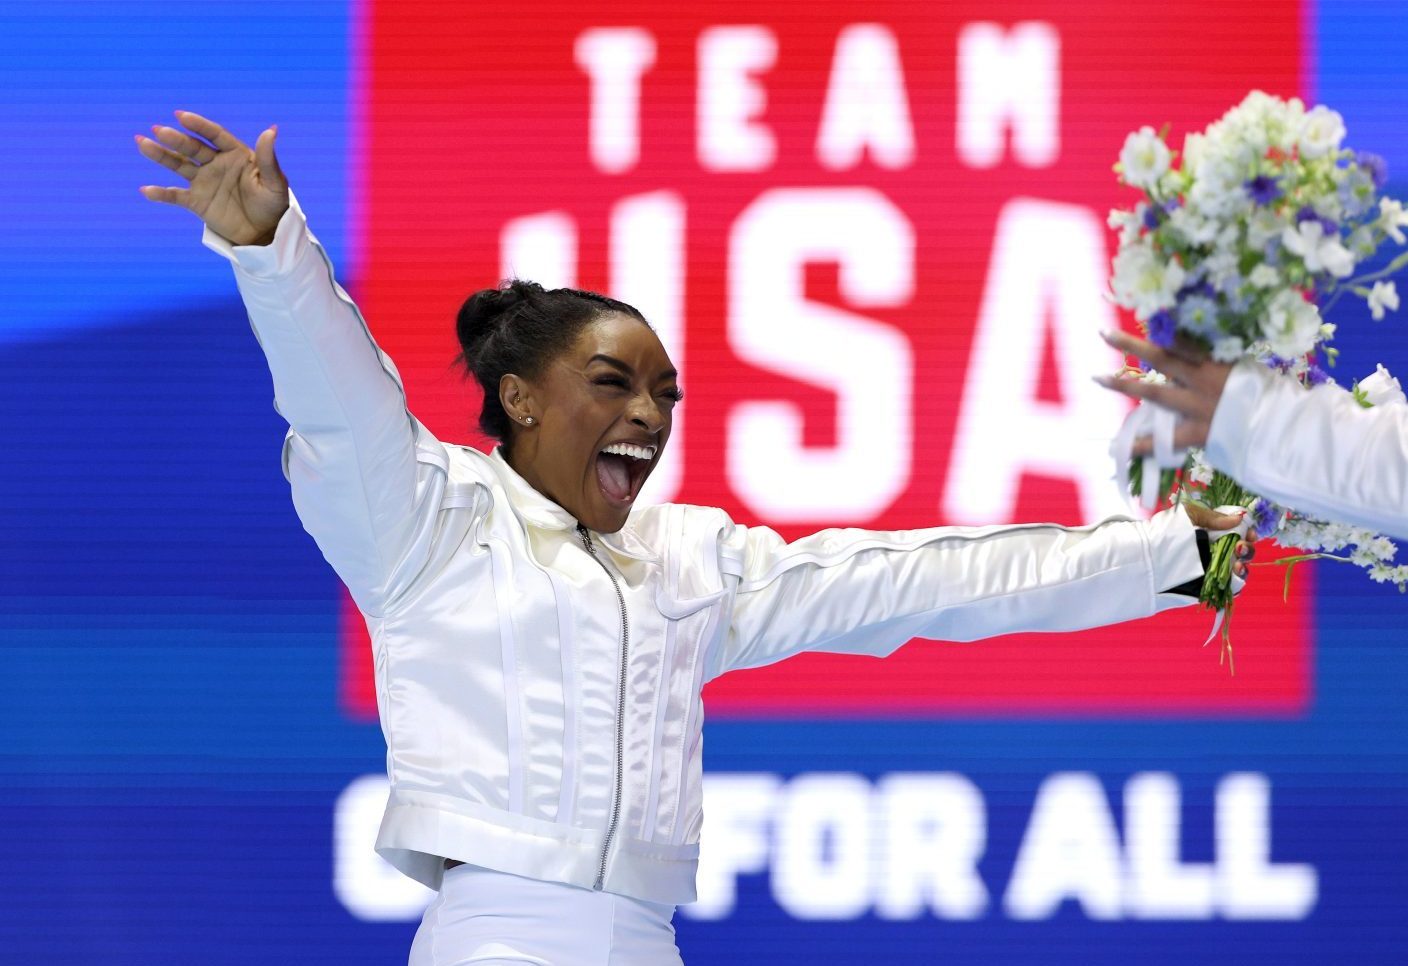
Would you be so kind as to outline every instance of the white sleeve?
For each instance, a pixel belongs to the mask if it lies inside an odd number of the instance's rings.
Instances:
[[[294,197],[268,246],[236,246],[206,227],[202,244],[230,260],[253,328],[273,376],[276,411],[291,425],[283,448],[283,466],[300,519],[364,612],[381,616],[413,578],[428,555],[435,514],[445,483],[449,463],[444,447],[408,412],[401,380],[393,363],[375,344],[356,305],[335,279],[328,255],[309,229]]]
[[[964,641],[1023,631],[1070,631],[1126,621],[1195,602],[1196,597],[1164,592],[1204,575],[1195,529],[1180,506],[1145,522],[1114,518],[1083,529],[1040,524],[975,528],[951,527],[885,532],[845,529],[826,530],[787,545],[771,528],[733,526],[721,535],[721,572],[737,577],[729,627],[708,668],[709,678],[733,669],[762,666],[808,650],[885,656],[912,638]]]
[[[1347,390],[1328,384],[1309,389],[1248,359],[1232,369],[1212,421],[1205,451],[1209,463],[1239,481],[1245,488],[1303,514],[1360,526],[1408,540],[1408,405],[1389,405],[1365,410]]]

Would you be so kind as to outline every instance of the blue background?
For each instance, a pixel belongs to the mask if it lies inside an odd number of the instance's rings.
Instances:
[[[6,230],[0,241],[0,519],[0,681],[0,829],[0,963],[404,962],[413,925],[359,923],[332,895],[331,803],[353,777],[380,769],[384,748],[376,726],[348,721],[336,705],[338,583],[295,517],[277,461],[284,426],[271,408],[272,388],[225,263],[198,245],[199,225],[188,213],[145,201],[136,186],[166,182],[131,142],[178,107],[198,111],[249,137],[272,122],[300,133],[281,142],[281,156],[343,277],[356,279],[349,243],[355,5],[287,0],[236,4],[31,2],[0,7],[0,119]],[[1038,784],[1053,771],[1096,771],[1116,802],[1125,778],[1138,771],[1171,770],[1184,787],[1187,859],[1209,859],[1211,788],[1227,771],[1263,771],[1273,782],[1273,858],[1317,867],[1321,898],[1308,921],[1293,923],[1093,923],[1072,904],[1046,922],[1013,923],[996,910],[976,921],[792,923],[772,900],[762,876],[743,879],[738,912],[718,924],[679,920],[680,943],[690,962],[1408,962],[1408,814],[1406,600],[1344,568],[1320,567],[1315,608],[1318,640],[1312,711],[1294,722],[1126,720],[714,723],[707,728],[707,767],[727,771],[963,771],[982,789],[990,810],[985,879],[1005,883]],[[1328,1],[1314,10],[1310,95],[1344,114],[1353,144],[1385,154],[1394,177],[1387,192],[1408,197],[1407,5]],[[1341,306],[1343,372],[1408,371],[1402,317],[1369,324],[1361,305]]]

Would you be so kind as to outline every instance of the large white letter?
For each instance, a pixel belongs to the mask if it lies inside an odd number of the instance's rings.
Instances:
[[[517,277],[538,282],[547,288],[575,287],[577,274],[577,231],[574,219],[567,212],[551,211],[513,219],[504,225],[500,235],[500,273],[503,278]]]
[[[1133,776],[1126,785],[1124,798],[1125,808],[1126,849],[1128,861],[1128,908],[1131,915],[1152,919],[1210,919],[1214,913],[1213,868],[1208,864],[1180,864],[1181,819],[1179,786],[1173,774],[1151,772]]]
[[[685,205],[680,196],[667,190],[625,198],[614,206],[611,215],[610,261],[611,295],[639,308],[656,331],[676,368],[681,372],[681,385],[688,385],[684,353],[684,273]],[[673,502],[681,484],[685,439],[683,402],[674,408],[671,436],[666,451],[637,500],[640,505]]]
[[[1215,818],[1218,884],[1221,911],[1228,919],[1304,919],[1315,905],[1318,895],[1318,876],[1315,868],[1307,864],[1271,864],[1270,859],[1270,786],[1266,776],[1258,773],[1239,773],[1226,776],[1220,783],[1216,795],[1216,813]]]
[[[775,155],[775,142],[771,131],[756,120],[766,108],[766,91],[752,75],[772,68],[777,54],[777,42],[772,32],[763,26],[721,26],[706,29],[699,37],[697,51],[697,150],[700,163],[705,169],[717,171],[758,171],[771,165]]]
[[[1096,776],[1086,773],[1052,774],[1040,788],[1004,901],[1008,914],[1015,919],[1039,919],[1051,916],[1065,899],[1078,899],[1087,915],[1096,919],[1115,919],[1121,915],[1122,880],[1120,847],[1115,827],[1102,787]]]
[[[1002,162],[1006,134],[1010,125],[1014,152],[1019,163],[1032,168],[1053,165],[1059,153],[1060,38],[1054,26],[1041,22],[1019,22],[1007,33],[999,24],[982,22],[964,26],[958,40],[958,102],[956,146],[961,162],[973,168],[991,168]]]
[[[650,33],[641,28],[598,28],[585,31],[577,39],[574,49],[576,64],[591,77],[591,97],[589,139],[591,157],[595,165],[604,172],[619,173],[634,167],[639,158],[640,78],[654,64],[656,53],[655,41]]]
[[[337,798],[333,818],[333,891],[347,911],[360,920],[373,922],[412,921],[419,917],[435,894],[429,889],[399,872],[373,850],[389,791],[389,781],[385,775],[364,775],[353,780]]]
[[[772,873],[773,894],[780,907],[799,919],[854,919],[865,913],[870,901],[870,807],[871,785],[863,776],[842,774],[800,776],[790,782],[776,820],[776,852]]]
[[[912,351],[906,335],[873,319],[804,299],[804,268],[808,262],[838,262],[840,296],[859,307],[894,307],[910,301],[914,280],[914,233],[904,213],[879,192],[864,188],[773,189],[760,196],[737,220],[730,238],[728,332],[733,350],[745,361],[827,389],[837,395],[837,444],[833,449],[803,446],[803,413],[794,402],[744,402],[735,407],[729,424],[727,470],[733,490],[759,514],[779,522],[843,518],[868,519],[883,511],[905,487],[910,472]]]
[[[1011,520],[1023,471],[1072,479],[1078,485],[1082,516],[1089,521],[1125,511],[1125,505],[1111,477],[1108,443],[1126,412],[1125,402],[1092,382],[1091,376],[1118,369],[1120,356],[1099,338],[1099,331],[1118,325],[1113,309],[1102,296],[1108,264],[1102,223],[1087,207],[1015,198],[1003,208],[998,224],[970,359],[943,501],[944,514],[955,523],[986,524]],[[1037,399],[1044,339],[1051,339],[1062,403]]]
[[[915,919],[931,908],[936,915],[951,919],[974,919],[986,911],[988,893],[976,870],[986,845],[986,817],[983,795],[969,779],[957,773],[892,774],[880,782],[878,819],[884,844],[884,873],[879,880],[876,915],[887,920]]]
[[[914,159],[914,137],[898,43],[889,28],[878,24],[853,24],[843,29],[837,41],[817,142],[817,158],[823,166],[837,171],[858,165],[867,148],[874,163],[880,167],[896,169],[910,165]]]
[[[725,918],[733,911],[736,901],[738,875],[762,872],[766,868],[768,856],[768,825],[773,815],[774,803],[781,783],[775,774],[714,773],[705,776],[703,788],[704,821],[701,836],[701,854],[696,878],[697,901],[680,907],[681,913],[693,919],[712,920]]]

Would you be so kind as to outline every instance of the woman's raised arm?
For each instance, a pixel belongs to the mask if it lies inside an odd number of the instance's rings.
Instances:
[[[215,123],[187,111],[176,114],[191,135],[166,126],[153,128],[160,142],[138,136],[141,153],[189,181],[189,189],[143,186],[142,193],[151,200],[188,208],[206,224],[203,244],[230,260],[256,336],[266,356],[273,377],[276,409],[289,424],[282,461],[300,519],[366,614],[383,616],[419,571],[426,558],[448,469],[446,450],[407,410],[402,384],[393,362],[376,346],[357,307],[336,280],[327,253],[310,231],[274,155],[274,128],[263,131],[252,150]]]

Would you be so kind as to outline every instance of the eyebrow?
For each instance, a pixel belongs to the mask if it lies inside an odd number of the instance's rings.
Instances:
[[[609,364],[627,374],[634,374],[633,368],[623,361],[605,354],[597,353],[588,360],[588,365],[592,362],[599,361]],[[676,369],[670,368],[661,372],[657,379],[677,379],[678,373]]]

